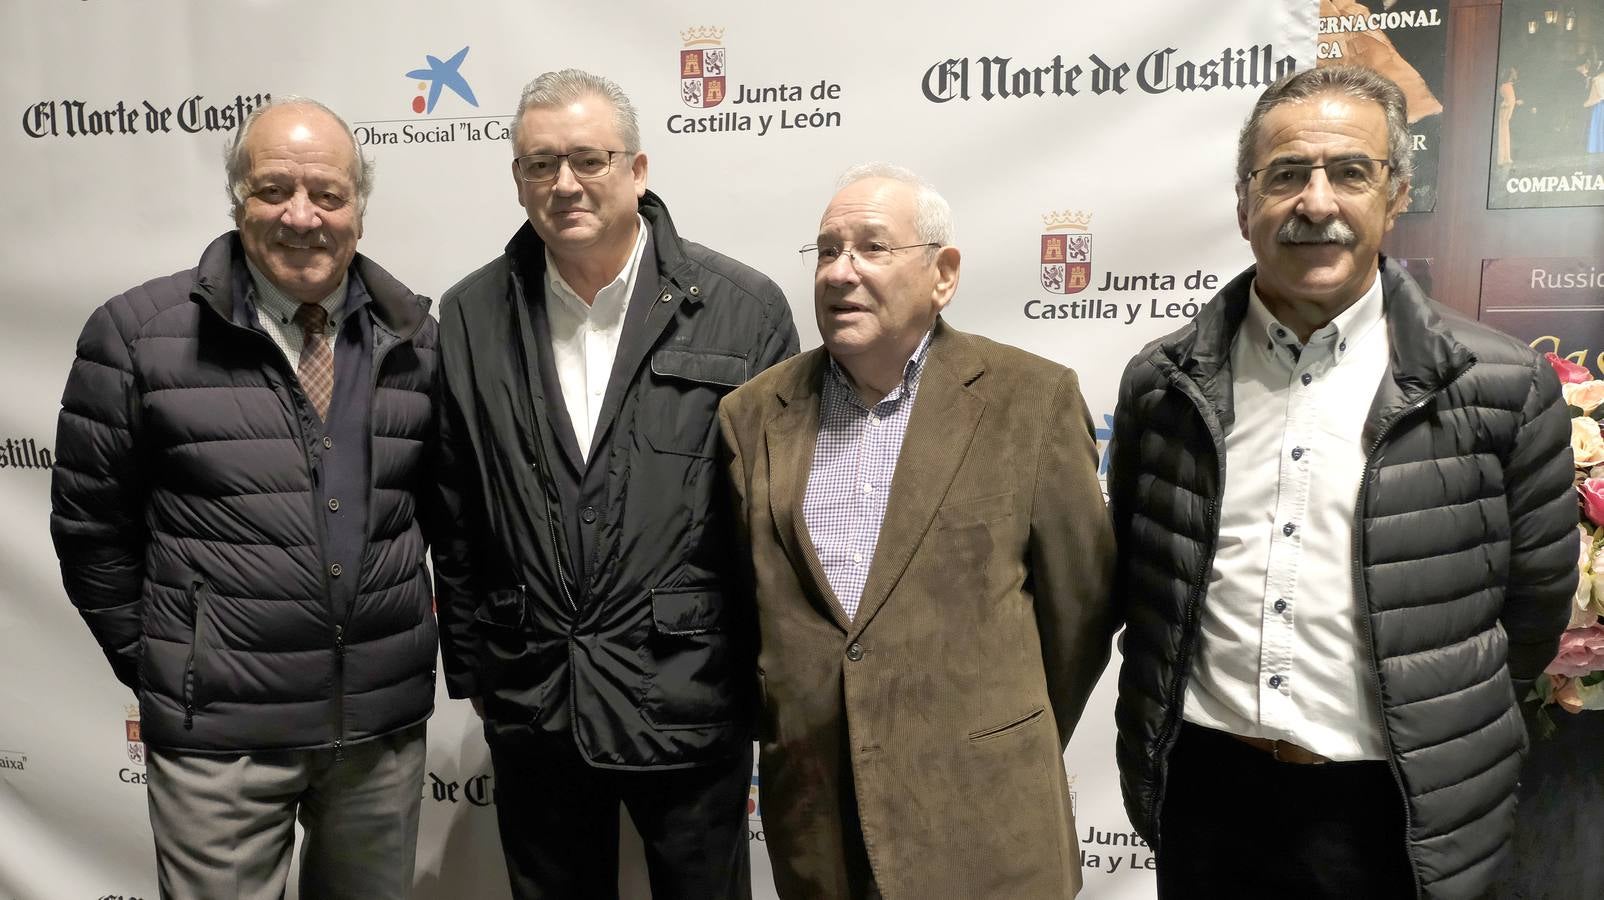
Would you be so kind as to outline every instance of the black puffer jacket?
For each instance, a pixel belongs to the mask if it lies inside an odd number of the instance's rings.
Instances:
[[[1354,589],[1361,605],[1360,628],[1372,663],[1393,770],[1407,800],[1410,859],[1423,897],[1477,897],[1506,853],[1526,735],[1516,702],[1554,654],[1576,578],[1578,509],[1571,483],[1568,418],[1555,375],[1527,346],[1430,301],[1400,268],[1384,259],[1381,273],[1392,358],[1363,430],[1369,458],[1356,509]],[[1127,812],[1136,828],[1156,847],[1166,767],[1197,642],[1199,613],[1215,549],[1225,468],[1223,437],[1232,418],[1230,348],[1248,303],[1251,269],[1226,286],[1189,325],[1145,348],[1124,371],[1115,421],[1108,489],[1119,549],[1115,591],[1126,621],[1117,710],[1118,757]]]
[[[585,478],[593,493],[566,510],[551,467],[563,464],[552,421],[564,399],[545,395],[539,360],[551,351],[537,336],[533,308],[543,303],[544,247],[527,223],[499,257],[447,291],[442,302],[441,477],[450,535],[434,547],[446,683],[453,697],[482,697],[490,736],[515,740],[537,732],[570,734],[584,757],[600,768],[678,768],[719,760],[750,738],[756,627],[750,602],[734,589],[733,523],[715,462],[717,404],[726,393],[797,350],[797,337],[783,292],[760,272],[678,236],[663,202],[648,191],[639,204],[656,253],[641,262],[630,315],[645,313],[637,330],[624,329]],[[582,529],[586,560],[572,561],[560,534]]]
[[[206,247],[198,268],[148,282],[109,301],[92,315],[83,331],[62,401],[52,493],[51,526],[67,592],[122,680],[140,695],[143,739],[154,747],[196,753],[341,746],[382,735],[423,720],[432,710],[436,637],[422,533],[414,518],[425,476],[424,451],[433,429],[430,395],[437,367],[437,330],[426,301],[360,255],[352,267],[367,290],[374,338],[367,538],[359,571],[339,575],[359,579],[354,602],[340,613],[333,608],[324,556],[324,530],[308,444],[299,413],[306,401],[289,361],[266,334],[246,326],[240,288],[246,283],[237,235],[229,232]]]

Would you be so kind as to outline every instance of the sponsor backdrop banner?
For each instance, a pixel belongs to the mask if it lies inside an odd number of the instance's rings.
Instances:
[[[47,530],[49,469],[58,404],[78,333],[92,309],[133,284],[194,265],[207,241],[229,228],[220,148],[240,119],[266,98],[296,93],[321,99],[351,121],[379,172],[360,248],[414,288],[433,297],[497,253],[522,220],[510,171],[509,128],[521,86],[538,72],[575,65],[614,77],[638,104],[651,187],[665,198],[682,233],[768,272],[789,294],[806,347],[817,345],[809,273],[795,251],[812,238],[837,174],[851,164],[881,158],[926,175],[953,203],[963,282],[948,317],[955,324],[1076,367],[1095,420],[1105,433],[1123,363],[1147,341],[1180,325],[1251,257],[1235,223],[1232,178],[1236,129],[1259,91],[1278,74],[1315,64],[1319,0],[1228,0],[1206,5],[1150,0],[1073,4],[936,2],[915,6],[777,7],[739,2],[574,4],[506,0],[468,4],[393,2],[0,2],[0,40],[9,63],[0,95],[0,147],[11,177],[0,327],[0,506],[9,522],[0,539],[0,898],[153,898],[157,893],[145,799],[145,752],[134,698],[117,683],[61,589]],[[470,709],[441,695],[431,723],[416,895],[427,898],[506,897],[486,748]],[[1066,756],[1090,899],[1152,897],[1152,854],[1132,832],[1119,800],[1111,720],[1117,655]],[[761,783],[755,773],[748,808],[757,896],[774,897],[763,832]],[[624,896],[648,897],[637,841],[625,847]],[[1429,85],[1441,67],[1402,51]]]

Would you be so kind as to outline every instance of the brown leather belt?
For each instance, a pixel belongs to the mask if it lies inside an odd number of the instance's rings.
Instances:
[[[1328,763],[1332,760],[1291,742],[1242,735],[1226,732],[1222,732],[1244,744],[1270,754],[1276,760],[1280,762],[1301,765],[1318,765]]]

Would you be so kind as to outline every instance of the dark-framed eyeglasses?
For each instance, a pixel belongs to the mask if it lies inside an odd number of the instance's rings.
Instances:
[[[1308,184],[1315,169],[1324,170],[1326,178],[1334,192],[1352,195],[1361,195],[1376,190],[1384,183],[1386,170],[1391,165],[1388,160],[1373,158],[1350,158],[1319,164],[1286,162],[1273,164],[1251,171],[1248,175],[1249,181],[1260,174],[1259,191],[1263,196],[1285,197],[1302,192]]]
[[[837,244],[809,244],[798,250],[804,260],[810,262],[819,270],[829,267],[844,254],[848,256],[854,268],[882,266],[892,261],[898,251],[917,248],[939,248],[942,244],[935,242],[926,242],[897,246],[891,246],[884,242],[874,241],[857,247]]]
[[[576,178],[589,180],[603,177],[609,173],[613,155],[628,152],[621,150],[586,149],[564,154],[533,154],[517,157],[514,163],[520,178],[525,182],[540,183],[550,182],[558,177],[564,159]]]

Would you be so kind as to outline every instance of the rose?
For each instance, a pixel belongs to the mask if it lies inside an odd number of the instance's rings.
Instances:
[[[1604,615],[1604,552],[1593,556],[1591,567],[1586,576],[1591,583],[1591,603],[1579,602],[1573,607],[1569,628],[1585,627],[1594,623],[1597,616]],[[1580,586],[1577,599],[1580,601]]]
[[[1559,675],[1573,678],[1583,676],[1600,669],[1604,669],[1604,624],[1594,624],[1585,628],[1569,629],[1561,634],[1558,654],[1545,670],[1549,675]]]
[[[1581,494],[1584,514],[1589,521],[1596,525],[1604,525],[1604,479],[1589,477],[1582,482],[1578,487]]]
[[[1575,467],[1590,467],[1604,462],[1604,435],[1601,435],[1599,423],[1593,419],[1579,416],[1571,419],[1571,443]]]
[[[1584,707],[1583,701],[1578,692],[1579,680],[1560,676],[1553,676],[1554,680],[1553,690],[1551,696],[1552,701],[1569,713],[1579,713]]]
[[[1551,366],[1562,383],[1581,383],[1592,380],[1592,375],[1586,367],[1575,363],[1563,358],[1552,352],[1547,352],[1544,358]]]
[[[1562,384],[1562,394],[1567,405],[1578,408],[1585,414],[1590,414],[1604,399],[1604,381],[1596,380],[1589,380],[1585,382],[1569,382]]]

